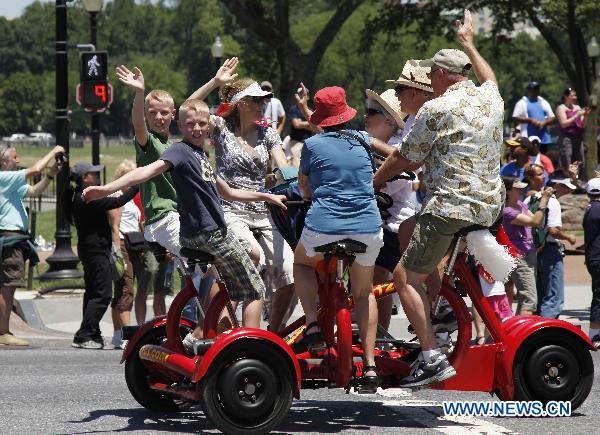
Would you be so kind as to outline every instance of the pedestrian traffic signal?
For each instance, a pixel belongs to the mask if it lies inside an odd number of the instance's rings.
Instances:
[[[108,57],[106,51],[98,51],[96,52],[82,52],[80,56],[80,80],[82,83],[90,81],[97,81],[106,79],[108,75]]]
[[[77,90],[77,102],[82,105],[85,110],[93,112],[105,110],[112,101],[112,89],[108,82],[108,56],[106,51],[87,51],[80,54],[80,83]]]
[[[112,87],[106,79],[104,80],[83,82],[77,86],[77,101],[86,111],[104,111],[112,102]]]

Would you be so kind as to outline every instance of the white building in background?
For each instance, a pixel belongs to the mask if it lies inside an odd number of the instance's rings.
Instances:
[[[494,22],[494,18],[491,12],[488,8],[486,8],[476,11],[472,11],[473,27],[476,34],[490,35]],[[514,25],[514,30],[509,33],[509,36],[513,37],[517,34],[524,32],[528,34],[532,38],[536,38],[541,35],[538,30],[528,21],[526,22],[519,22]]]

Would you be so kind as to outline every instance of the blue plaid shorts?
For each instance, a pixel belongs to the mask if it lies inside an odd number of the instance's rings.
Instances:
[[[212,254],[215,259],[215,265],[226,284],[230,298],[238,302],[262,299],[265,293],[265,288],[262,278],[240,242],[232,233],[228,233],[226,229],[219,229],[211,231],[199,233],[194,238],[187,238],[180,236],[180,242],[182,246],[203,251]]]

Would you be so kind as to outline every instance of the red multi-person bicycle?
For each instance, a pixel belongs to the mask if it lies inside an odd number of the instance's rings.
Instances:
[[[316,248],[325,254],[325,259],[318,267],[326,279],[320,280],[318,322],[327,344],[326,348],[316,353],[297,348],[305,322],[302,316],[277,335],[265,330],[239,327],[224,282],[219,281],[220,291],[205,310],[203,324],[205,339],[197,344],[194,355],[187,354],[181,340],[196,324],[180,316],[188,300],[199,297],[190,277],[186,275],[186,286],[175,298],[166,317],[157,318],[138,328],[125,329],[124,335],[129,341],[123,355],[127,385],[136,400],[151,411],[178,411],[187,408],[190,403],[199,402],[207,418],[219,429],[227,433],[266,433],[278,425],[286,416],[294,397],[298,399],[302,388],[355,388],[363,366],[361,344],[353,338],[351,321],[352,297],[342,279],[355,254],[362,252],[364,245],[349,239]],[[591,390],[594,370],[590,351],[596,350],[589,339],[579,328],[565,321],[534,316],[517,316],[502,323],[496,317],[483,294],[478,279],[467,262],[467,254],[460,252],[460,244],[468,229],[457,237],[444,277],[440,296],[448,301],[457,318],[458,327],[455,345],[448,357],[458,375],[430,387],[442,390],[482,391],[496,394],[502,400],[570,401],[572,410],[582,404]],[[376,362],[382,388],[398,387],[401,379],[408,375],[411,365],[418,353],[414,343],[387,339],[376,346]],[[490,334],[490,341],[483,345],[471,345],[472,323],[464,297],[468,297],[481,316]],[[200,251],[182,249],[182,256],[187,257],[190,265],[211,263],[213,257]],[[376,298],[389,297],[395,290],[392,283],[373,287]],[[230,317],[233,328],[219,333],[219,322],[225,312]]]

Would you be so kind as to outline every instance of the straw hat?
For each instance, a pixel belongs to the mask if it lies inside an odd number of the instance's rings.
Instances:
[[[401,106],[399,101],[395,95],[395,91],[393,89],[389,89],[382,93],[383,94],[378,94],[370,89],[366,89],[365,92],[368,99],[376,101],[379,105],[383,107],[394,119],[399,128],[403,128],[404,124],[404,119],[407,115],[401,111]]]
[[[431,69],[430,67],[424,67],[419,65],[420,60],[408,60],[404,66],[400,77],[396,80],[386,80],[386,83],[391,83],[423,90],[429,92],[433,92],[431,85],[431,81],[427,76]]]

